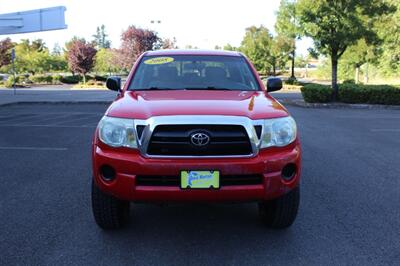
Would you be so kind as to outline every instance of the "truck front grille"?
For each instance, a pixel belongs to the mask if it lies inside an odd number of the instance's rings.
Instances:
[[[237,125],[158,125],[155,129],[151,137],[147,150],[147,155],[160,156],[242,156],[252,155],[252,149],[247,132],[243,126]],[[196,146],[191,141],[191,136],[196,132],[206,133],[209,137],[209,144],[202,146]]]

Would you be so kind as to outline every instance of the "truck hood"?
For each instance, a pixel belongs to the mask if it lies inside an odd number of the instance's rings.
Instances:
[[[197,91],[189,90],[173,90],[167,91],[127,91],[121,96],[114,101],[105,114],[114,117],[140,119],[146,119],[156,116],[181,115],[215,115],[238,116],[244,116],[254,120],[259,119],[272,118],[288,116],[287,110],[271,96],[263,91],[219,91],[201,90]]]

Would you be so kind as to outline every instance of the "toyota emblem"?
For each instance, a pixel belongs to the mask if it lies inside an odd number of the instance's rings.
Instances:
[[[207,145],[210,141],[210,139],[209,135],[205,134],[206,133],[202,133],[198,132],[200,133],[195,133],[190,136],[190,140],[193,145],[200,147]]]

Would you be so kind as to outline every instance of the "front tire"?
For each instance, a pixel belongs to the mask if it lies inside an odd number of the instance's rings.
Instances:
[[[296,187],[288,193],[276,199],[259,203],[259,210],[262,221],[270,228],[281,229],[287,228],[292,225],[296,218],[299,206],[300,198],[300,188]]]
[[[95,220],[98,226],[104,229],[117,229],[122,227],[128,222],[129,218],[130,205],[128,201],[120,200],[116,198],[101,191],[96,185],[94,181],[92,183],[92,192],[91,196],[92,202],[92,209]]]

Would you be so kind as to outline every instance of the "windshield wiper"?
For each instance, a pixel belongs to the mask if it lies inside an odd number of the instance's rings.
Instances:
[[[208,86],[206,87],[194,87],[184,88],[187,90],[233,90],[231,89],[222,87]]]

